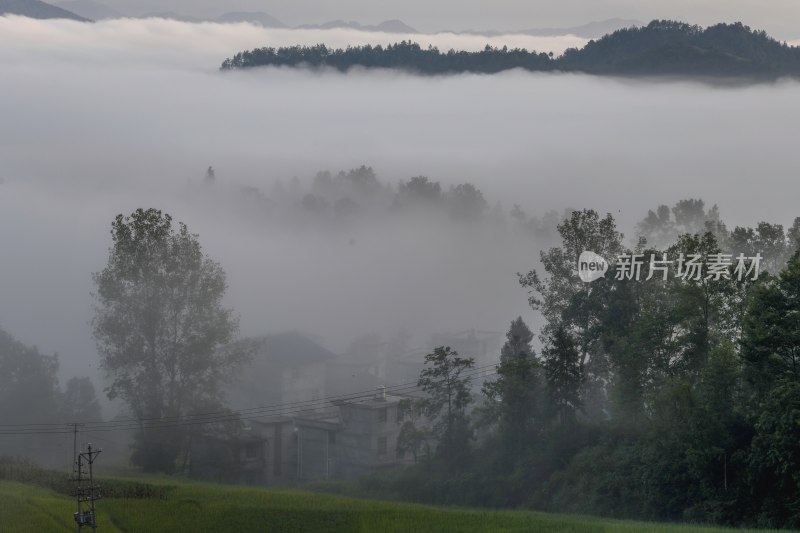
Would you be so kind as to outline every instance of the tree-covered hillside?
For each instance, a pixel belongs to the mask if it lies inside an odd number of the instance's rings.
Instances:
[[[534,71],[552,70],[555,64],[547,54],[531,52],[522,49],[492,48],[488,46],[481,52],[451,51],[444,53],[432,47],[426,49],[415,43],[405,41],[385,47],[368,45],[338,49],[329,48],[323,44],[308,47],[298,46],[276,48],[268,47],[239,53],[223,62],[222,70],[260,66],[329,67],[344,71],[357,66],[369,68],[385,68],[411,71],[427,74],[470,72],[493,73],[514,68],[523,68]]]
[[[800,50],[770,38],[764,31],[755,31],[740,23],[715,25],[704,29],[698,26],[672,21],[654,21],[644,27],[636,27],[619,30],[596,41],[591,41],[582,49],[569,49],[557,61],[561,69],[598,73],[647,74],[738,75],[780,75],[800,73]]]
[[[384,47],[370,45],[333,49],[324,45],[275,48],[267,47],[239,53],[223,62],[221,70],[229,70],[260,66],[329,67],[344,71],[354,67],[399,69],[423,74],[478,73],[493,73],[516,68],[532,71],[560,71],[626,75],[670,75],[746,77],[771,78],[800,75],[800,49],[776,41],[762,31],[755,31],[740,23],[720,24],[706,28],[675,21],[654,21],[646,26],[621,29],[596,41],[592,40],[581,49],[569,49],[561,56],[514,48],[493,48],[489,46],[478,52],[454,51],[443,52],[434,47],[424,48],[415,43],[405,41]]]

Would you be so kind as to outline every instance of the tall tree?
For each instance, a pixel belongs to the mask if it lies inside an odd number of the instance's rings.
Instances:
[[[608,302],[608,294],[612,289],[613,272],[592,283],[582,283],[577,272],[579,256],[583,251],[593,251],[612,263],[623,250],[622,243],[623,236],[617,229],[615,219],[609,214],[602,218],[594,209],[574,210],[556,227],[563,243],[540,254],[546,277],[540,277],[536,269],[518,277],[521,285],[528,290],[529,302],[532,308],[541,312],[547,322],[540,333],[543,343],[554,335],[556,328],[563,328],[579,353],[579,370],[582,377],[578,382],[584,385],[582,392],[583,397],[592,399],[591,404],[596,408],[591,415],[603,412],[603,407],[596,400],[603,400],[602,388],[607,380],[608,365],[605,360],[606,354],[599,348],[602,331],[601,320]]]
[[[418,386],[428,395],[423,402],[424,413],[433,423],[432,431],[438,441],[437,454],[449,462],[456,462],[466,453],[471,436],[466,409],[473,400],[470,387],[471,378],[463,373],[474,367],[474,360],[470,358],[463,358],[454,350],[449,347],[441,346],[425,356],[425,368],[421,371]]]
[[[510,458],[517,459],[522,450],[537,429],[541,429],[543,416],[542,401],[541,367],[531,346],[532,334],[520,317],[513,321],[507,335],[507,340],[501,351],[501,361],[497,368],[497,376],[494,380],[485,383],[482,390],[487,400],[485,410],[491,419],[497,423],[499,433]]]
[[[424,419],[424,403],[405,398],[398,403],[398,418],[401,425],[396,444],[398,452],[402,453],[411,452],[415,463],[417,463],[420,457],[429,457],[430,453],[430,444],[431,432]]]
[[[96,396],[95,388],[91,380],[87,377],[73,377],[68,380],[64,390],[61,394],[60,403],[60,410],[62,414],[62,419],[66,421],[97,421],[101,419],[101,410],[99,402]]]
[[[679,235],[688,234],[705,233],[709,223],[715,223],[719,221],[719,208],[715,205],[706,211],[703,199],[686,199],[678,201],[672,208],[661,204],[655,211],[650,210],[647,215],[637,226],[637,234],[646,239],[648,246],[663,249],[672,244]]]
[[[797,503],[800,496],[800,382],[788,380],[782,380],[775,385],[764,398],[764,402],[755,425],[755,430],[748,459],[748,468],[752,485],[752,496],[760,505],[759,521],[770,526],[800,528],[800,510]]]
[[[754,256],[758,253],[762,255],[761,270],[776,274],[785,268],[787,262],[797,248],[792,243],[792,235],[785,233],[781,224],[773,224],[765,222],[759,222],[755,228],[743,227],[736,227],[731,233],[731,251],[735,256],[742,252],[747,256]]]
[[[800,252],[795,254],[784,271],[775,280],[754,287],[744,321],[742,341],[742,355],[746,363],[745,367],[747,378],[762,392],[773,385],[775,381],[797,381],[800,377]]]
[[[512,322],[506,337],[507,339],[501,350],[500,358],[501,362],[522,355],[526,357],[534,357],[534,352],[531,343],[533,339],[533,334],[523,320],[521,316]]]
[[[451,186],[446,196],[446,200],[449,205],[450,214],[455,218],[462,220],[480,220],[488,207],[488,205],[481,191],[471,183],[464,183],[455,186]]]
[[[240,350],[223,350],[237,330],[237,321],[230,310],[221,305],[226,286],[225,274],[221,266],[204,255],[196,235],[191,234],[182,222],[174,229],[171,216],[154,209],[139,209],[126,218],[119,214],[111,225],[112,244],[106,269],[93,275],[97,300],[93,328],[102,366],[111,382],[107,390],[109,398],[121,398],[139,422],[138,440],[132,461],[148,471],[173,471],[178,457],[187,445],[185,432],[176,426],[168,430],[151,428],[153,421],[166,420],[180,423],[188,414],[221,407],[221,385],[226,375],[246,355]]]
[[[38,349],[24,345],[0,328],[0,424],[35,424],[60,422],[58,408],[58,358],[54,355],[41,354]],[[0,445],[3,454],[35,456],[39,458],[46,454],[52,455],[53,451],[41,435],[18,435],[4,438]]]
[[[582,283],[577,273],[578,260],[581,253],[585,251],[595,252],[611,262],[622,252],[622,234],[618,232],[613,217],[609,214],[602,218],[595,210],[571,211],[570,216],[558,225],[558,231],[562,239],[562,246],[541,252],[541,258],[547,278],[541,278],[535,269],[520,277],[520,284],[528,290],[530,304],[533,309],[541,311],[549,325],[562,325],[575,337],[580,356],[581,368],[586,363],[592,348],[598,338],[598,315],[601,311],[608,280],[600,280],[590,284]]]
[[[419,204],[419,205],[436,206],[440,204],[442,200],[442,192],[440,183],[435,181],[431,181],[427,176],[417,176],[409,179],[408,181],[399,183],[397,188],[396,203],[401,206]]]
[[[550,398],[555,412],[560,423],[565,424],[574,420],[577,410],[581,408],[580,389],[582,378],[579,353],[565,328],[561,326],[552,331],[542,352],[544,362],[543,364]]]

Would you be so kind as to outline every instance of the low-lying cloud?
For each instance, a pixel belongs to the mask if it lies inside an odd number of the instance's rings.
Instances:
[[[89,24],[4,17],[0,19],[0,66],[7,81],[0,86],[0,245],[0,325],[24,341],[61,354],[65,374],[92,374],[96,360],[88,324],[92,315],[90,274],[104,267],[112,217],[145,206],[161,207],[198,233],[205,250],[229,272],[229,304],[241,314],[244,335],[293,328],[319,334],[333,349],[342,349],[353,336],[374,331],[386,334],[406,326],[421,343],[429,332],[470,328],[501,330],[518,314],[533,318],[514,274],[536,265],[540,243],[533,235],[472,230],[469,226],[380,217],[338,232],[274,224],[239,202],[242,187],[255,187],[268,197],[278,179],[288,188],[294,176],[307,188],[317,171],[372,165],[385,184],[423,174],[447,186],[471,181],[506,212],[516,203],[533,215],[570,207],[592,207],[616,215],[627,229],[657,205],[697,196],[719,204],[725,221],[750,225],[762,219],[788,224],[798,213],[796,127],[800,120],[796,81],[732,89],[678,81],[632,81],[576,75],[513,72],[427,78],[386,71],[319,72],[285,69],[222,73],[216,69],[226,55],[255,46],[324,41],[332,45],[391,42],[392,36],[344,31],[297,33],[293,30],[266,30],[247,25],[193,24],[159,20],[123,20]],[[432,36],[442,48],[485,45],[487,38]],[[199,185],[209,164],[218,170],[212,191]]]
[[[516,47],[559,54],[569,47],[581,47],[586,43],[586,39],[570,35],[547,37],[516,35],[484,36],[448,33],[430,34],[401,34],[361,31],[350,29],[279,29],[265,28],[247,23],[225,24],[208,22],[190,23],[158,18],[146,19],[114,19],[88,24],[67,20],[38,20],[14,16],[0,17],[0,38],[4,42],[13,42],[13,47],[0,51],[5,61],[13,61],[20,51],[25,51],[27,57],[49,58],[65,62],[74,61],[110,65],[128,64],[153,65],[171,65],[178,68],[207,70],[217,68],[225,58],[243,50],[266,46],[314,45],[322,42],[331,47],[341,47],[369,44],[383,46],[405,40],[417,42],[424,47],[431,45],[443,50],[455,49],[472,51],[483,49],[486,45]]]

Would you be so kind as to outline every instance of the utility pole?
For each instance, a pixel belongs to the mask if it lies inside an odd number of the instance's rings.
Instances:
[[[73,475],[77,475],[77,464],[78,460],[77,453],[77,446],[78,428],[85,425],[81,423],[72,422],[67,424],[67,426],[71,426],[73,431],[73,461],[72,463]]]
[[[81,527],[81,523],[80,518],[82,517],[81,500],[80,494],[82,489],[82,461],[80,457],[77,456],[73,467],[75,474],[75,479],[77,483],[77,489],[76,493],[77,497],[77,511],[74,515],[77,528],[77,533],[80,533]],[[74,434],[77,440],[77,428]],[[77,448],[73,453],[77,454]]]
[[[91,444],[88,444],[86,452],[78,454],[77,461],[77,472],[76,481],[78,485],[75,493],[77,500],[77,511],[74,515],[74,519],[77,525],[79,533],[83,527],[91,527],[92,533],[96,533],[97,529],[95,501],[100,499],[99,488],[94,486],[93,475],[93,463],[102,450],[98,449],[93,451]],[[88,486],[84,488],[83,484],[84,480],[84,464],[88,465]],[[88,503],[88,510],[84,510],[83,506]]]
[[[73,445],[72,468],[73,481],[76,481],[79,488],[81,484],[81,470],[79,463],[77,443],[78,439],[78,429],[84,425],[84,424],[73,422],[66,425],[71,426],[73,433]],[[78,500],[77,512],[80,514],[81,508],[80,500]],[[81,528],[80,524],[76,524],[77,532],[79,533]]]

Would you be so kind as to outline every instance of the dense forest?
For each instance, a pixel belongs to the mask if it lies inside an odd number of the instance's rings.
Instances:
[[[328,67],[343,71],[355,67],[397,69],[429,75],[470,72],[477,73],[494,73],[516,68],[534,71],[586,72],[595,74],[648,75],[733,76],[768,78],[800,75],[800,50],[774,40],[762,31],[755,31],[741,23],[719,24],[705,28],[676,21],[653,21],[646,26],[622,29],[589,43],[581,49],[568,49],[560,56],[517,48],[494,48],[487,45],[483,51],[471,52],[450,50],[443,52],[433,47],[423,48],[418,44],[405,41],[384,47],[368,45],[334,49],[321,44],[315,46],[267,47],[238,53],[222,63],[221,70],[241,69],[261,66]]]
[[[707,211],[701,201],[687,200],[649,212],[637,227],[636,245],[627,247],[613,217],[588,209],[574,211],[557,226],[562,243],[541,253],[541,268],[519,275],[531,305],[545,317],[538,351],[533,348],[534,335],[521,318],[512,321],[495,378],[475,393],[466,376],[473,363],[444,347],[432,353],[418,384],[429,394],[415,406],[435,423],[410,425],[404,429],[404,444],[412,451],[429,436],[439,444],[416,467],[360,481],[367,492],[419,501],[463,505],[507,506],[653,520],[706,522],[767,527],[800,527],[800,341],[798,337],[800,305],[800,218],[787,231],[780,224],[760,223],[754,228],[727,228],[714,207]],[[705,260],[739,255],[763,257],[759,275],[738,279],[731,264],[714,275],[680,276],[680,265],[670,265],[668,275],[636,280],[609,274],[593,283],[582,283],[575,272],[579,254],[587,249],[608,257],[634,253],[660,258],[695,254]],[[445,412],[436,398],[456,397]],[[433,383],[429,375],[436,370],[447,378]]]

